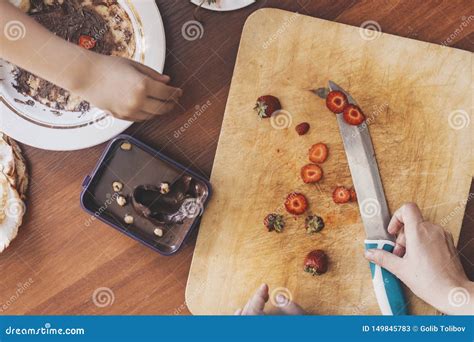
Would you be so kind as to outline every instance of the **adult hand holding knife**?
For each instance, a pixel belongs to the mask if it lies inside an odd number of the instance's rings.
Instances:
[[[365,257],[369,260],[375,293],[383,315],[407,315],[408,304],[405,299],[400,280],[417,296],[445,314],[474,315],[474,283],[468,279],[461,265],[452,235],[440,226],[426,221],[416,203],[408,203],[397,209],[391,218],[388,209],[367,124],[350,125],[345,122],[342,113],[338,113],[337,118],[358,199],[361,215],[367,236]],[[269,299],[269,287],[263,283],[243,308],[236,311],[236,315],[259,315],[268,313],[264,310]],[[301,307],[289,300],[288,307],[283,314],[298,315],[305,314]],[[345,94],[349,103],[356,105],[355,100],[343,89],[330,80],[329,85],[330,90],[337,90]]]
[[[369,261],[375,293],[382,315],[404,315],[408,313],[407,304],[399,279],[403,281],[416,295],[445,314],[474,314],[474,283],[467,278],[459,259],[452,235],[440,226],[425,221],[420,210],[416,204],[408,203],[397,210],[391,219],[388,209],[367,123],[356,126],[346,124],[342,113],[338,113],[337,119],[359,204],[362,219],[367,237],[365,241],[366,257]],[[345,93],[349,103],[356,105],[355,101],[346,91],[330,80],[329,87],[331,91],[335,90]]]

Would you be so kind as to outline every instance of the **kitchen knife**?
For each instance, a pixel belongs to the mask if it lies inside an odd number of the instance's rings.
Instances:
[[[359,208],[366,234],[365,249],[377,248],[392,252],[395,245],[395,237],[388,233],[387,229],[390,219],[390,215],[386,201],[367,122],[357,126],[346,123],[341,112],[336,115],[356,193],[358,198]],[[399,279],[385,269],[370,262],[370,267],[375,293],[382,315],[407,315],[406,303]],[[329,89],[343,92],[351,104],[357,105],[356,101],[343,89],[333,82],[329,80]]]

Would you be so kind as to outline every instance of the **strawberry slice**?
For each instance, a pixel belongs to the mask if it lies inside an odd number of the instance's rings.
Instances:
[[[323,163],[327,158],[328,154],[328,150],[327,146],[323,143],[319,143],[312,145],[312,146],[309,151],[309,160],[314,163]]]
[[[257,100],[254,109],[257,113],[260,118],[269,118],[275,111],[283,109],[282,108],[280,102],[275,96],[269,95],[263,95],[265,96],[260,96]]]
[[[315,183],[319,181],[322,177],[323,176],[323,172],[321,168],[318,165],[314,164],[307,164],[301,168],[301,176],[303,180],[304,183]]]
[[[334,113],[341,113],[347,104],[348,102],[346,95],[342,92],[338,91],[333,91],[329,92],[326,98],[326,105],[328,109]]]
[[[338,204],[346,203],[351,199],[351,195],[349,190],[342,186],[338,187],[336,187],[332,195],[334,202]]]
[[[350,104],[349,104],[344,108],[343,113],[343,117],[346,122],[351,125],[359,125],[365,121],[366,117],[358,106]]]
[[[96,44],[96,40],[92,37],[87,35],[81,35],[79,38],[78,44],[82,47],[88,50],[92,49],[94,48]]]
[[[308,205],[306,197],[303,194],[294,192],[288,195],[286,199],[284,204],[286,209],[290,214],[299,215],[303,214],[306,210]]]

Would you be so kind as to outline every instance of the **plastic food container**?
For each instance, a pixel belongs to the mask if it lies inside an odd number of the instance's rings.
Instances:
[[[188,235],[197,225],[211,194],[211,185],[207,180],[156,150],[128,135],[119,135],[109,143],[91,174],[85,177],[80,198],[82,208],[94,218],[101,220],[119,231],[164,255],[170,255],[178,251]]]

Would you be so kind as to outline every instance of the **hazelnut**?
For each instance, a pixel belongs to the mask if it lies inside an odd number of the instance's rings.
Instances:
[[[113,190],[116,192],[118,192],[122,190],[123,189],[123,185],[122,183],[118,181],[114,181],[112,184]]]
[[[127,200],[125,196],[119,195],[116,200],[118,205],[123,207],[124,206],[127,204]]]
[[[155,228],[154,230],[154,234],[159,237],[162,237],[163,235],[163,230],[160,228]]]
[[[124,217],[124,222],[127,224],[133,224],[134,220],[133,216],[129,215],[130,214],[126,214]]]
[[[160,192],[161,194],[165,194],[169,193],[170,189],[170,187],[169,183],[165,182],[162,182],[160,185]]]
[[[132,146],[130,142],[123,142],[120,147],[122,148],[120,149],[127,151],[131,150]]]

